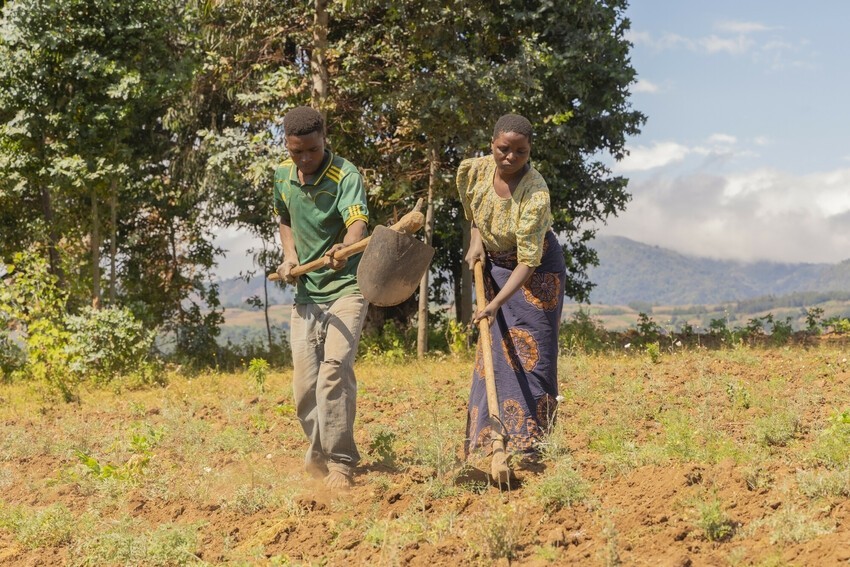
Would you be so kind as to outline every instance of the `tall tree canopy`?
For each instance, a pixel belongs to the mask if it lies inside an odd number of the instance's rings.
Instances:
[[[3,5],[0,38],[0,253],[7,260],[13,252],[43,242],[56,275],[73,274],[66,282],[78,304],[100,295],[100,273],[108,272],[113,302],[129,304],[151,324],[174,329],[185,349],[209,348],[220,318],[210,274],[219,252],[213,244],[213,229],[227,225],[245,228],[266,243],[256,258],[263,272],[276,263],[270,191],[274,165],[283,157],[282,116],[291,107],[317,100],[327,114],[332,147],[362,169],[376,222],[409,208],[418,196],[432,195],[436,249],[431,300],[442,300],[447,287],[459,298],[470,292],[462,267],[464,221],[454,187],[454,172],[461,159],[488,151],[492,125],[503,112],[523,113],[537,126],[532,159],[550,185],[556,231],[563,237],[570,273],[568,295],[585,300],[590,288],[585,269],[594,262],[591,225],[623,210],[629,198],[625,179],[612,175],[600,157],[622,158],[626,136],[638,133],[644,117],[629,104],[629,87],[636,75],[630,64],[625,0],[385,0],[290,2],[267,0],[46,0],[12,1]]]

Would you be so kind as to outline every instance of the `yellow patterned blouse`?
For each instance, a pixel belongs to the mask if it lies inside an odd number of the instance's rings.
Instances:
[[[492,252],[503,252],[517,249],[517,261],[531,267],[538,267],[541,263],[544,238],[552,223],[548,186],[538,171],[532,167],[523,177],[510,198],[502,198],[495,193],[493,182],[496,166],[493,156],[466,159],[459,165],[457,176],[457,186],[467,220],[474,221],[479,230],[485,249]]]

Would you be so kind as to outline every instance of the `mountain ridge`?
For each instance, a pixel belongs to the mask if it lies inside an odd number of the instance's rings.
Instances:
[[[749,299],[771,295],[786,295],[798,292],[826,292],[850,289],[850,259],[837,264],[813,263],[785,263],[765,261],[746,262],[733,260],[721,260],[683,254],[670,249],[643,243],[619,236],[598,236],[591,245],[598,253],[599,265],[588,269],[590,280],[596,284],[590,295],[591,303],[621,305],[639,301],[667,305],[712,304]]]

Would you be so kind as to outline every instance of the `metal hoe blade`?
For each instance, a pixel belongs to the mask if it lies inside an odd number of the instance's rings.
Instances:
[[[366,300],[375,305],[384,307],[397,305],[410,297],[417,288],[435,253],[435,249],[410,235],[401,233],[384,226],[377,226],[374,231],[359,263],[357,273],[358,282],[361,292]]]

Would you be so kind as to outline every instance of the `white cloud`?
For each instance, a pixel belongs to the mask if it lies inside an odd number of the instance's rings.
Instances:
[[[757,22],[724,21],[716,23],[714,28],[720,32],[738,34],[746,34],[767,31],[775,29]]]
[[[629,154],[621,161],[614,166],[615,171],[619,172],[640,171],[645,171],[665,166],[674,163],[682,161],[692,150],[683,145],[673,142],[661,142],[655,143],[650,147],[638,146],[629,149]]]
[[[685,253],[717,258],[745,260],[770,260],[784,262],[837,262],[850,258],[850,168],[799,176],[775,169],[761,168],[728,175],[706,174],[696,170],[677,176],[663,173],[629,184],[633,197],[626,211],[601,230],[599,234],[616,234],[654,245],[664,246]]]
[[[744,35],[740,35],[733,37],[721,37],[713,35],[699,39],[697,43],[704,51],[710,54],[725,52],[733,55],[737,55],[745,53],[751,50],[755,45],[755,41]]]
[[[737,143],[737,138],[731,135],[719,133],[711,135],[708,139],[709,143],[720,145],[733,145]]]
[[[657,85],[647,80],[643,79],[639,79],[632,88],[632,93],[656,93],[660,91],[660,87]]]

